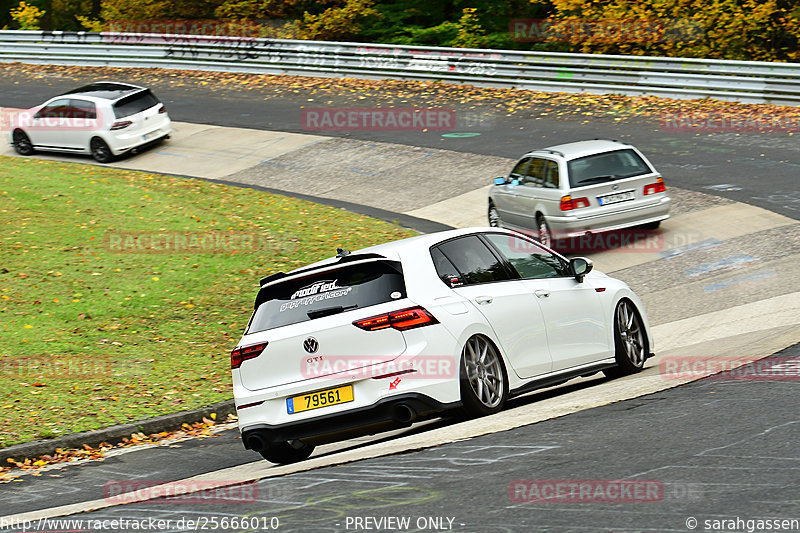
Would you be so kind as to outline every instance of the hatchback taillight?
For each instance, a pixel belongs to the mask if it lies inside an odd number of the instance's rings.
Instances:
[[[125,128],[131,125],[133,121],[118,121],[114,123],[113,123],[109,130],[120,130]]]
[[[161,105],[158,111],[159,114],[163,114],[167,112],[167,111],[164,105]]]
[[[388,328],[392,328],[401,331],[429,325],[438,324],[439,322],[435,317],[422,307],[414,307],[354,321],[353,325],[367,331],[374,331]]]
[[[666,187],[661,177],[656,179],[656,183],[646,185],[644,188],[644,195],[654,194],[664,192],[666,191]]]
[[[561,198],[560,205],[560,211],[566,211],[587,207],[590,205],[588,198],[584,197],[578,198],[573,199],[570,195],[566,195]]]
[[[236,369],[240,367],[243,361],[257,357],[264,351],[268,344],[267,342],[263,343],[246,346],[236,347],[231,353],[231,369]]]

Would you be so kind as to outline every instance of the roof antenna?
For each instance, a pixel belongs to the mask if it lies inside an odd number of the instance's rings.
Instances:
[[[341,258],[345,257],[351,253],[350,251],[337,247],[337,253],[336,258]]]

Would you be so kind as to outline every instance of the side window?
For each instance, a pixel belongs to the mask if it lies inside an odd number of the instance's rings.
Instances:
[[[73,118],[90,119],[97,119],[96,107],[94,103],[85,100],[71,99],[70,104]]]
[[[512,180],[515,179],[521,181],[525,175],[528,165],[532,158],[524,158],[518,162],[512,170],[509,176]]]
[[[513,235],[490,233],[485,235],[491,243],[495,245],[519,274],[522,279],[536,279],[569,276],[568,267],[556,256],[545,250],[532,241]]]
[[[471,284],[499,281],[510,279],[510,275],[503,264],[477,236],[471,235],[446,242],[438,246],[443,255],[456,267],[463,278],[464,283]]]
[[[528,169],[527,174],[523,183],[528,186],[541,187],[543,183],[545,160],[538,158],[533,158]]]
[[[69,112],[69,100],[65,99],[57,100],[48,105],[40,110],[38,114],[40,118],[58,118],[67,117]]]
[[[559,188],[559,176],[558,163],[554,161],[546,161],[545,170],[544,183],[544,187],[551,188]]]
[[[455,267],[444,255],[438,248],[433,248],[431,251],[431,255],[437,273],[440,279],[448,285],[452,287],[458,286],[463,284],[463,280],[461,280],[461,275]]]

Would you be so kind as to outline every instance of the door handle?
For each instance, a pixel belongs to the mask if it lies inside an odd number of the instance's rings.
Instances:
[[[493,300],[493,298],[488,296],[480,296],[475,298],[475,302],[476,302],[481,305],[491,304]]]
[[[550,292],[546,290],[542,290],[541,289],[534,291],[534,293],[538,298],[547,298],[550,296]]]

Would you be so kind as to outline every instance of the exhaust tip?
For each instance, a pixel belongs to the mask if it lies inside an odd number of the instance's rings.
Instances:
[[[268,444],[263,437],[257,434],[253,434],[247,437],[247,442],[248,448],[256,452],[260,452],[268,448]]]
[[[392,411],[392,417],[396,422],[405,423],[410,423],[417,419],[417,414],[415,410],[410,406],[406,404],[401,403],[393,406]]]

